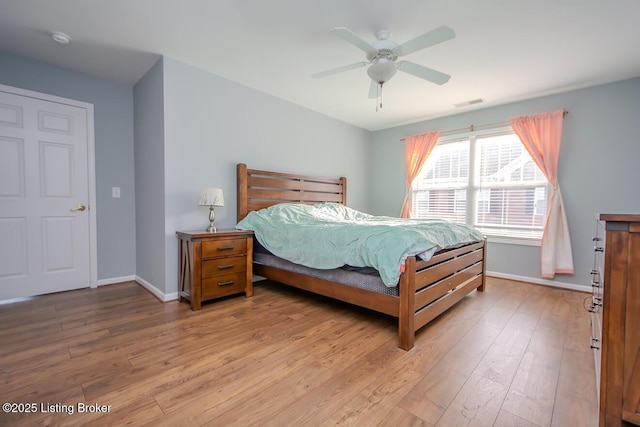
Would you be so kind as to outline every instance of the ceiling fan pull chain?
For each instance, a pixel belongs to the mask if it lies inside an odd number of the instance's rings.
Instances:
[[[379,83],[376,87],[376,112],[378,112],[382,107],[382,93],[383,83]]]

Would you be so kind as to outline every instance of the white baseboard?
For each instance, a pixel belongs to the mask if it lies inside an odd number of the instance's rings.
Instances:
[[[590,293],[591,289],[587,286],[578,285],[551,280],[539,278],[535,278],[524,276],[515,275],[502,273],[491,271],[487,271],[486,274],[487,276],[511,280],[526,282],[547,286],[578,291]]]
[[[136,281],[136,276],[132,275],[133,276],[127,276],[112,278],[106,279],[102,279],[98,280],[97,285],[98,286],[102,286],[120,283],[131,281]]]
[[[138,276],[135,276],[135,281],[155,296],[155,297],[164,302],[176,300],[178,299],[178,292],[166,294],[162,292],[157,288],[147,281],[143,279]]]
[[[173,301],[178,300],[179,294],[178,292],[174,292],[174,293],[165,294],[165,299],[162,301],[166,302],[169,301]]]

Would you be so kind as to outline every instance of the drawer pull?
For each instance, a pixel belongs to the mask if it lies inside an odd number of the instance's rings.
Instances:
[[[218,270],[224,270],[233,268],[235,266],[232,264],[230,265],[228,265],[218,266]]]
[[[234,246],[222,246],[224,247],[219,247],[218,250],[221,251],[230,250],[234,249]]]
[[[226,286],[231,285],[235,282],[232,280],[231,281],[223,282],[218,282],[218,286]]]

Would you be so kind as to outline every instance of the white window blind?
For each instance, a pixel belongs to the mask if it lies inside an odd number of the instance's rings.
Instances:
[[[490,236],[540,239],[546,218],[546,206],[548,194],[548,184],[546,178],[535,164],[515,134],[509,130],[495,131],[491,133],[476,133],[468,137],[439,141],[412,186],[412,211],[415,218],[442,218],[470,224]]]
[[[547,181],[515,134],[477,138],[476,150],[479,155],[478,188],[479,193],[475,224],[473,224],[487,234],[507,236],[541,238],[546,212]]]
[[[465,222],[467,206],[467,188],[469,181],[469,143],[464,141],[445,144],[438,144],[433,150],[421,172],[414,182],[412,198],[412,210],[415,218],[443,218],[459,222]]]

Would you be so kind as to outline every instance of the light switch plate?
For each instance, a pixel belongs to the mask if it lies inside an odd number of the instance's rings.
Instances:
[[[120,187],[112,187],[112,198],[120,198]]]

